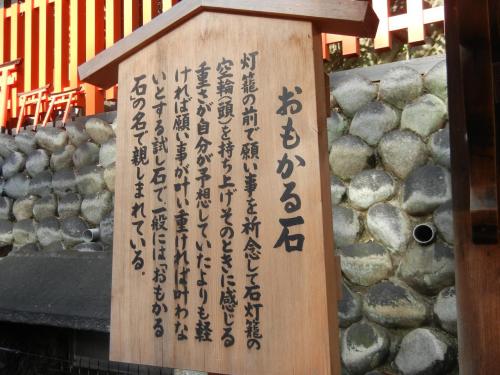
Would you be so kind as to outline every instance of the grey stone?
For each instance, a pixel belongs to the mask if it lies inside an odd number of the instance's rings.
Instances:
[[[443,100],[447,100],[448,95],[447,90],[447,73],[446,60],[444,59],[432,67],[424,77],[424,85],[427,90],[431,93],[437,96]]]
[[[102,145],[99,152],[99,163],[102,167],[107,168],[114,164],[116,160],[116,142],[115,138],[112,138]]]
[[[447,109],[445,104],[437,97],[431,94],[426,94],[406,105],[402,113],[401,122],[401,128],[406,128],[411,130],[425,138],[443,126],[447,116]]]
[[[33,210],[34,204],[37,199],[34,195],[29,195],[22,198],[17,199],[14,203],[12,208],[13,214],[16,220],[19,221],[27,219],[31,219],[33,216]]]
[[[66,246],[61,242],[59,241],[55,241],[57,242],[53,242],[43,248],[44,252],[51,253],[58,253],[62,252],[66,250]]]
[[[355,74],[337,77],[334,74],[332,84],[333,89],[332,92],[337,102],[342,109],[344,113],[351,117],[362,107],[376,98],[377,94],[377,86],[365,78]]]
[[[40,196],[52,193],[52,171],[46,170],[32,178],[29,184],[29,194]]]
[[[18,173],[22,171],[25,165],[26,160],[25,156],[21,153],[14,150],[5,160],[2,166],[2,173],[5,178],[9,178]]]
[[[402,260],[398,269],[398,276],[411,286],[422,293],[434,295],[445,287],[450,286],[454,284],[454,272],[455,266],[453,249],[440,242],[436,242],[428,246],[421,246],[415,243],[407,251]]]
[[[81,207],[82,215],[85,220],[94,225],[98,225],[105,215],[109,213],[113,206],[113,198],[112,194],[108,191],[103,191],[96,194],[87,197],[83,199]]]
[[[77,245],[73,247],[73,250],[80,252],[100,252],[105,251],[105,247],[102,243],[98,242],[92,242],[88,243],[84,242],[84,243],[77,244]]]
[[[403,375],[438,375],[445,374],[454,367],[456,360],[456,345],[451,338],[440,332],[434,329],[426,328],[419,328],[412,331],[405,336],[402,341],[400,350],[395,360],[396,365]]]
[[[94,143],[86,142],[79,145],[75,151],[73,155],[73,162],[76,168],[80,168],[91,165],[96,165],[98,161],[99,157],[99,147]]]
[[[87,166],[78,171],[77,181],[78,191],[83,195],[88,195],[97,193],[103,190],[105,186],[103,175],[103,168],[96,166]]]
[[[370,287],[364,297],[363,309],[365,314],[369,319],[386,327],[395,328],[404,328],[421,326],[429,317],[430,313],[430,309],[426,301],[410,288],[401,282],[393,280],[383,281]]]
[[[4,186],[4,190],[5,194],[12,198],[17,199],[23,197],[28,194],[29,190],[30,182],[30,178],[27,174],[23,173],[19,173],[8,179]]]
[[[58,205],[58,216],[62,219],[71,217],[79,215],[81,206],[82,198],[79,194],[75,193],[67,193],[59,196]]]
[[[114,134],[112,127],[105,121],[101,119],[97,118],[92,118],[87,120],[85,124],[85,130],[92,140],[99,144],[103,144],[115,135]]]
[[[76,217],[71,217],[61,220],[61,225],[62,239],[65,245],[69,246],[73,246],[78,244],[84,242],[83,234],[85,230],[89,228],[86,222],[80,218],[75,216]]]
[[[394,129],[398,126],[399,118],[398,113],[393,108],[388,105],[378,101],[369,103],[360,109],[353,118],[350,128],[350,134],[357,136],[364,140],[368,145],[376,146],[383,135],[387,132]]]
[[[38,253],[41,249],[40,250],[40,245],[37,243],[28,243],[28,244],[21,246],[17,247],[13,250],[11,254],[20,255],[30,255]]]
[[[369,230],[373,237],[389,248],[393,252],[399,252],[405,249],[410,238],[411,232],[409,219],[403,211],[393,205],[386,203],[377,203],[368,209],[367,218],[367,225]]]
[[[50,166],[54,171],[58,171],[64,169],[73,167],[73,156],[76,149],[72,144],[67,144],[64,148],[57,151],[53,153],[50,159]]]
[[[71,169],[64,169],[54,173],[52,180],[52,187],[55,192],[59,194],[63,193],[76,191],[77,184],[77,180],[74,171]]]
[[[116,134],[116,131],[118,127],[118,120],[116,116],[111,123],[110,125],[114,133]]]
[[[86,131],[85,129],[85,125],[84,124],[73,122],[75,123],[70,123],[66,125],[66,131],[68,135],[70,141],[73,145],[77,146],[89,140],[89,136]]]
[[[344,183],[339,177],[335,176],[331,176],[331,198],[332,204],[338,204],[342,201],[347,189]]]
[[[373,154],[373,150],[363,141],[359,138],[351,135],[347,135],[341,137],[332,143],[329,159],[332,172],[342,178],[350,178],[360,172],[368,166],[369,159]]]
[[[104,181],[106,186],[109,191],[114,192],[115,190],[115,182],[116,170],[115,166],[111,166],[113,167],[107,168],[104,170],[103,175]]]
[[[18,149],[26,155],[28,155],[33,151],[36,149],[36,145],[37,145],[35,137],[35,133],[30,131],[25,131],[18,134],[16,135],[14,139]]]
[[[393,105],[402,110],[407,103],[417,98],[422,93],[423,83],[421,76],[417,71],[411,68],[403,66],[401,66],[391,70],[380,80],[379,93],[380,98],[388,103]]]
[[[425,145],[419,137],[410,131],[403,131],[398,130],[385,134],[382,138],[378,147],[378,151],[385,168],[393,173],[398,177],[403,179],[416,167],[425,164],[427,157],[427,150]]]
[[[434,133],[430,138],[428,142],[428,147],[433,158],[435,162],[445,167],[450,168],[451,166],[450,140],[449,126]]]
[[[328,148],[330,151],[332,143],[343,135],[344,135],[349,123],[346,117],[342,114],[336,111],[332,111],[331,115],[327,119],[327,126]]]
[[[364,375],[366,372],[375,368],[382,364],[389,351],[389,338],[384,328],[368,322],[353,323],[354,324],[347,328],[342,337],[341,346],[341,355],[343,363],[351,375]]]
[[[7,220],[1,219],[0,220],[0,246],[12,245],[13,241],[13,226],[11,222]]]
[[[396,187],[395,181],[393,179],[389,174],[381,170],[372,169],[363,171],[352,178],[348,191],[348,196],[353,205],[358,208],[363,209],[369,208],[372,204],[386,200],[390,198],[394,195]]]
[[[336,205],[333,208],[333,226],[334,240],[337,247],[340,247],[352,244],[356,241],[361,231],[361,226],[358,213],[352,209]]]
[[[27,158],[26,163],[26,170],[30,176],[34,177],[42,172],[49,167],[49,157],[45,150],[39,149],[30,153]]]
[[[387,278],[390,274],[392,270],[392,264],[391,257],[382,246],[374,242],[360,243],[342,247],[338,250],[341,260],[341,266],[343,274],[353,283],[359,285],[368,286]]]
[[[174,371],[174,375],[207,375],[207,373],[206,372],[202,372],[189,370],[175,369]]]
[[[12,208],[13,204],[12,199],[9,198],[4,196],[0,196],[0,219],[4,220],[8,220],[11,218]]]
[[[46,127],[38,129],[35,137],[39,146],[43,148],[52,153],[53,152],[63,148],[66,145],[68,138],[66,131],[60,128]]]
[[[415,169],[407,178],[403,186],[403,201],[402,206],[410,215],[423,215],[432,213],[437,207],[451,199],[451,177],[449,172],[444,168],[440,166],[430,165],[426,165]]]
[[[13,228],[13,238],[15,246],[24,246],[24,245],[36,243],[37,239],[36,230],[36,224],[34,220],[30,219],[24,219],[26,220],[21,220],[14,223]]]
[[[453,211],[452,203],[453,202],[449,201],[437,208],[433,215],[433,221],[438,230],[438,232],[445,241],[450,244],[454,244],[454,234]]]
[[[45,248],[54,243],[61,241],[61,233],[59,220],[55,217],[47,217],[41,220],[40,220],[36,229],[37,238],[39,243]]]
[[[434,315],[438,318],[439,324],[444,330],[456,336],[457,332],[457,313],[456,296],[456,292],[455,287],[449,287],[442,290],[438,295],[436,301],[434,305]]]
[[[44,196],[37,199],[33,206],[33,214],[35,218],[40,221],[42,219],[55,216],[57,211],[57,199],[54,194],[50,194]]]
[[[360,320],[362,317],[362,301],[361,297],[358,293],[354,292],[348,287],[344,281],[342,281],[342,298],[338,302],[338,312],[339,324],[341,328],[346,328],[355,322]]]
[[[109,214],[104,217],[101,221],[99,225],[100,233],[100,237],[102,242],[107,245],[112,245],[113,243],[113,238],[114,220],[114,216],[113,212],[110,212]]]
[[[4,133],[0,133],[0,154],[3,158],[7,158],[11,153],[18,150],[18,147],[13,137],[10,135]]]

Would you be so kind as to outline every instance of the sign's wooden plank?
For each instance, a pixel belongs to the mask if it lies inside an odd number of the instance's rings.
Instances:
[[[204,12],[121,63],[117,139],[117,162],[110,356],[112,360],[180,368],[188,368],[235,375],[277,374],[339,374],[339,359],[336,308],[338,271],[334,266],[326,135],[323,67],[321,60],[321,34],[308,22]]]

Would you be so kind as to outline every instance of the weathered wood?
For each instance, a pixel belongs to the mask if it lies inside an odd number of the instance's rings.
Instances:
[[[205,10],[224,13],[256,15],[264,17],[304,20],[314,22],[321,32],[335,33],[365,36],[374,36],[378,21],[375,14],[367,1],[334,0],[318,0],[313,3],[305,0],[276,0],[272,1],[262,0],[184,0],[168,11],[158,16],[131,35],[119,41],[114,45],[79,67],[80,79],[106,89],[118,81],[118,64],[150,43],[164,35],[177,26]]]

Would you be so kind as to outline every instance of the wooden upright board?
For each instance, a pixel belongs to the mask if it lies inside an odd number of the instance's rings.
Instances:
[[[239,375],[248,374],[337,374],[339,370],[338,339],[336,308],[338,275],[334,266],[326,136],[323,70],[321,58],[321,37],[311,22],[203,12],[122,62],[119,68],[119,104],[117,136],[118,145],[115,207],[111,335],[111,360]]]

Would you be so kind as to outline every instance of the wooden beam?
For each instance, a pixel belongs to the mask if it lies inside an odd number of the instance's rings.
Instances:
[[[38,13],[34,8],[34,0],[27,0],[24,4],[25,13],[24,14],[24,65],[23,63],[24,71],[24,86],[23,91],[25,92],[29,91],[38,86],[38,71],[39,67],[38,62],[38,40],[37,36],[38,30]]]
[[[61,91],[69,84],[69,72],[68,68],[69,62],[69,4],[68,0],[55,0],[54,27],[54,75],[53,79],[54,85],[54,91],[57,92]]]
[[[39,4],[39,26],[38,33],[39,43],[38,41],[39,49],[39,70],[38,85],[41,87],[53,82],[53,74],[54,54],[52,53],[54,46],[54,18],[49,16],[53,13],[53,4],[49,4],[48,0],[38,0]]]
[[[7,52],[6,44],[6,40],[8,36],[6,26],[6,16],[5,11],[4,0],[0,1],[0,63],[2,63],[8,60],[8,57],[6,56]]]
[[[88,60],[94,57],[99,52],[103,50],[105,45],[105,36],[103,32],[104,28],[104,0],[86,1],[86,59]],[[85,92],[85,97],[86,103],[85,107],[87,116],[104,111],[104,92],[95,86],[87,83],[84,88]]]
[[[84,62],[86,57],[85,32],[86,21],[85,12],[85,6],[84,2],[77,0],[70,0],[70,45],[69,84],[72,88],[79,86],[79,80],[77,72],[78,65]]]
[[[11,3],[10,9],[11,13],[10,22],[10,60],[15,60],[23,57],[24,51],[24,39],[19,37],[22,31],[22,21],[20,18],[19,8],[19,3]],[[16,75],[16,82],[12,88],[11,93],[11,104],[10,108],[11,112],[11,117],[17,117],[18,98],[17,93],[23,90],[23,79],[24,75],[22,69],[18,69]]]
[[[105,7],[105,28],[106,32],[105,43],[105,47],[108,48],[112,46],[115,42],[122,38],[122,20],[121,16],[122,12],[122,0],[106,0]],[[105,91],[105,95],[106,99],[117,99],[117,88],[116,86]],[[144,1],[148,3],[148,0]]]
[[[124,17],[123,15],[124,22],[124,36],[130,34],[139,27],[140,14],[139,13],[139,0],[124,0]]]

